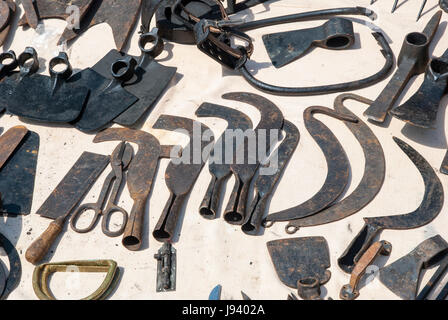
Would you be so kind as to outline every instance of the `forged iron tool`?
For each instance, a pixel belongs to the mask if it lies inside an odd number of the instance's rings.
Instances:
[[[202,18],[206,18],[214,20],[223,18],[227,16],[241,11],[262,3],[266,2],[266,0],[247,0],[241,1],[231,0],[227,1],[227,8],[217,0],[183,0],[179,1],[175,0],[152,0],[153,3],[157,3],[160,7],[151,12],[156,12],[157,27],[159,28],[160,36],[170,41],[185,44],[195,44],[195,39],[190,24],[194,24],[195,20]]]
[[[425,187],[425,191],[423,199],[419,207],[412,212],[407,214],[368,218],[364,218],[365,224],[363,228],[353,240],[343,254],[338,260],[338,264],[343,271],[350,273],[363,254],[370,246],[375,238],[385,229],[398,230],[404,230],[416,228],[423,226],[431,222],[441,211],[444,201],[443,187],[438,177],[429,163],[415,150],[410,145],[395,137],[393,139],[414,164],[417,168],[422,176]]]
[[[75,30],[65,29],[58,43],[59,44],[72,40],[95,25],[102,23],[106,23],[111,27],[117,50],[122,52],[137,20],[141,4],[141,0],[129,0],[125,1],[119,0],[96,0],[89,9],[84,17],[80,20],[80,30]]]
[[[135,57],[112,50],[91,68],[104,77],[111,78],[110,67],[116,60],[132,57],[137,60],[137,65],[133,77],[124,83],[123,87],[127,91],[138,98],[138,101],[133,104],[126,110],[117,116],[113,121],[114,122],[124,126],[133,126],[150,109],[155,106],[159,97],[161,96],[176,73],[177,67],[168,67],[159,63],[154,59],[163,51],[164,45],[163,41],[157,34],[157,30],[146,31],[147,27],[143,27],[143,12],[142,15],[142,29],[146,32],[141,34],[138,42],[141,53],[140,57]],[[146,44],[152,44],[151,48],[146,48]]]
[[[277,68],[284,66],[303,56],[313,47],[318,47],[335,50],[341,50],[352,46],[355,40],[352,21],[342,18],[332,18],[322,25],[317,27],[304,29],[263,35],[263,42],[273,65]]]
[[[112,260],[86,260],[84,261],[73,261],[43,264],[36,267],[33,273],[33,289],[37,297],[41,300],[56,300],[49,287],[49,279],[51,275],[57,272],[78,272],[101,273],[107,273],[99,288],[93,293],[80,300],[103,300],[110,296],[117,286],[120,275],[120,270],[118,267],[116,262]]]
[[[249,235],[258,235],[262,223],[263,217],[265,212],[271,195],[275,186],[281,177],[300,140],[300,134],[298,128],[292,123],[284,119],[283,131],[285,132],[285,138],[279,146],[270,157],[267,163],[263,164],[261,168],[265,168],[267,170],[271,165],[275,165],[275,172],[269,174],[259,175],[255,181],[254,188],[256,190],[254,199],[251,202],[246,220],[242,226],[242,231]]]
[[[278,276],[282,282],[289,287],[297,289],[300,297],[305,300],[321,300],[321,296],[320,286],[328,282],[331,276],[331,272],[327,270],[330,266],[330,261],[328,245],[326,241],[323,237],[304,237],[269,241],[267,245],[268,250]]]
[[[111,141],[126,141],[138,144],[138,151],[129,167],[127,175],[127,184],[130,195],[134,202],[124,232],[122,242],[123,246],[132,251],[138,251],[142,244],[143,229],[144,223],[146,204],[150,194],[158,163],[160,158],[169,158],[171,153],[172,146],[161,146],[158,140],[152,135],[146,132],[139,130],[133,130],[125,128],[109,128],[97,134],[92,142],[97,143]]]
[[[230,134],[230,130],[236,134],[236,130],[240,129],[242,133],[249,129],[252,129],[252,123],[250,119],[246,114],[234,109],[210,103],[203,103],[195,112],[196,116],[201,117],[216,117],[224,119],[228,122],[227,128],[215,144],[213,149],[210,154],[209,165],[209,170],[212,176],[212,180],[210,182],[203,200],[200,207],[199,211],[202,216],[207,219],[215,219],[217,215],[221,194],[221,189],[224,182],[232,174],[231,167],[231,163],[227,162],[226,156],[227,148],[232,147],[232,153],[240,147],[235,136],[232,135],[231,146],[228,145],[228,138],[227,134]],[[233,163],[237,156],[233,154]]]
[[[36,213],[42,216],[53,220],[48,227],[28,248],[25,255],[27,261],[35,265],[43,259],[58,236],[62,231],[66,219],[83,197],[89,190],[99,176],[109,163],[109,157],[107,156],[88,152],[84,152],[58,185],[38,210]]]
[[[377,98],[364,113],[367,118],[376,122],[383,123],[386,119],[387,114],[394,105],[407,84],[411,78],[424,72],[429,61],[429,47],[437,31],[441,17],[443,11],[438,11],[430,20],[422,32],[414,32],[407,34],[403,43],[397,62],[398,69],[390,81]]]
[[[240,163],[237,161],[231,165],[231,170],[235,178],[235,184],[225,210],[224,215],[225,222],[236,225],[241,225],[246,221],[247,213],[246,206],[249,194],[251,182],[261,163],[265,161],[271,152],[271,148],[279,141],[279,135],[284,123],[284,118],[282,112],[277,106],[267,99],[261,96],[252,93],[236,92],[223,94],[222,98],[224,99],[246,103],[255,107],[260,111],[261,118],[255,130],[248,132],[253,133],[252,138],[248,137],[244,137],[244,143],[238,151],[238,155],[244,155],[244,162]],[[264,138],[265,142],[264,150],[260,149]]]
[[[448,12],[448,1],[446,0],[439,0],[439,4],[440,8],[444,10],[446,12]],[[422,15],[424,9],[427,3],[427,0],[423,0],[421,7],[420,7],[416,21],[418,21]],[[400,0],[394,0],[394,2],[391,13],[394,13],[398,6],[398,1]],[[372,5],[374,1],[372,0],[371,3]],[[404,0],[403,3],[405,2]]]
[[[437,284],[442,278],[446,273],[445,273],[448,268],[448,255],[445,254],[436,271],[420,292],[416,298],[416,300],[427,300],[428,296],[431,292],[435,288]],[[436,300],[445,300],[448,293],[447,291],[446,291],[448,287],[448,282],[440,292],[436,298]]]
[[[105,180],[102,187],[96,203],[87,203],[80,206],[78,208],[73,214],[70,220],[70,226],[75,232],[82,233],[87,233],[94,229],[98,221],[102,218],[102,224],[101,222],[102,231],[106,236],[113,237],[120,236],[124,231],[128,218],[128,214],[126,210],[116,204],[118,197],[120,188],[124,178],[124,172],[131,162],[133,155],[133,149],[131,145],[124,142],[121,142],[115,149],[110,157],[110,162],[112,167],[112,171],[108,175]],[[76,225],[78,219],[88,211],[93,211],[94,215],[91,224],[84,228],[78,228]],[[118,230],[114,231],[111,230],[108,224],[113,214],[119,212],[122,217],[122,222],[121,226]],[[109,198],[108,197],[110,189],[111,190]],[[106,203],[105,209],[103,208]]]
[[[7,159],[0,171],[0,188],[1,202],[0,215],[16,216],[17,215],[27,215],[31,212],[38,156],[40,141],[39,135],[34,132],[25,130],[27,129],[19,126],[9,130],[3,135],[8,135],[11,130],[17,131],[19,136],[11,139],[15,142],[9,141],[16,146],[14,154]],[[19,140],[23,133],[25,134],[19,142]],[[0,143],[1,141],[3,136],[0,136]]]
[[[293,234],[298,231],[300,227],[307,227],[325,224],[340,220],[356,213],[366,206],[373,200],[380,190],[383,184],[386,170],[384,152],[378,139],[367,125],[346,107],[344,105],[344,101],[349,100],[354,100],[369,105],[373,102],[363,97],[353,94],[342,94],[335,99],[334,108],[337,112],[357,119],[357,122],[344,121],[344,123],[354,135],[360,144],[363,151],[365,160],[364,173],[359,184],[353,192],[342,200],[315,214],[307,217],[290,221],[286,228],[287,234]]]
[[[359,295],[359,291],[358,286],[362,278],[366,272],[368,267],[374,262],[378,255],[385,255],[389,256],[391,252],[392,248],[391,244],[386,241],[378,241],[373,244],[363,255],[356,265],[351,274],[350,283],[345,285],[341,289],[340,294],[340,298],[344,300],[352,300],[356,299]]]
[[[21,278],[22,268],[20,258],[18,252],[14,246],[4,235],[0,233],[0,246],[5,252],[8,258],[9,262],[9,273],[10,274],[6,275],[6,271],[4,267],[2,262],[0,260],[0,300],[6,299],[11,292],[18,286]]]
[[[126,110],[132,105],[138,101],[137,97],[127,91],[122,87],[123,83],[129,80],[134,76],[135,68],[137,63],[134,58],[129,56],[113,62],[110,68],[110,74],[114,77],[110,80],[102,76],[92,69],[88,68],[80,72],[80,78],[79,82],[90,89],[91,93],[80,117],[74,122],[74,126],[78,129],[84,132],[95,132],[100,130],[111,123],[114,119]]]
[[[12,0],[1,0],[0,3],[0,21],[1,19],[0,28],[0,46],[2,46],[6,40],[7,37],[11,28],[11,22],[12,24],[17,9],[16,6],[15,2]]]
[[[22,77],[17,84],[8,100],[7,107],[8,112],[21,117],[33,120],[49,122],[66,123],[73,121],[80,115],[84,104],[89,94],[89,89],[81,85],[78,81],[74,81],[70,78],[72,73],[72,68],[68,60],[66,53],[62,52],[56,57],[50,60],[49,67],[50,77],[39,74],[32,74],[37,71],[38,65],[37,54],[34,49],[30,48],[31,58],[36,65],[31,68],[24,67],[28,53],[24,57],[22,53],[19,57],[19,65],[22,73]],[[63,71],[56,71],[55,67],[59,65],[64,65]]]
[[[165,182],[170,192],[170,196],[160,217],[153,231],[153,237],[160,242],[172,242],[176,228],[179,224],[181,211],[186,199],[202,169],[206,161],[213,146],[214,139],[213,132],[206,126],[200,122],[190,119],[182,117],[167,115],[161,115],[153,126],[154,129],[161,129],[171,131],[177,131],[185,134],[189,136],[189,144],[183,150],[181,160],[175,159],[171,160],[165,172]]]
[[[19,65],[18,60],[14,51],[10,50],[0,54],[0,112],[3,112],[5,110],[8,103],[8,100],[12,93],[17,82],[21,75],[16,69]],[[32,50],[30,48],[26,48],[24,52]]]
[[[71,12],[67,9],[71,6],[76,6],[79,10],[79,18],[82,20],[91,6],[96,0],[60,0],[56,1],[50,0],[21,0],[24,10],[24,14],[21,18],[18,24],[20,26],[25,26],[27,25],[35,29],[37,28],[39,20],[44,19],[53,19],[51,18],[66,20],[70,17]]]
[[[164,243],[158,251],[158,253],[154,255],[154,258],[157,259],[157,273],[156,292],[167,292],[176,290],[176,249],[169,243]]]
[[[0,170],[9,158],[10,158],[27,134],[29,130],[23,126],[17,126],[10,128],[7,132],[0,136]]]
[[[448,250],[448,243],[439,235],[437,235],[424,241],[408,254],[389,265],[383,268],[379,272],[380,280],[384,285],[398,296],[406,300],[414,300],[417,294],[417,290],[422,269],[426,269],[430,267],[440,260],[441,257],[445,256]]]
[[[319,113],[333,117],[339,120],[356,123],[357,119],[351,116],[338,113],[331,109],[324,107],[314,106],[306,109],[303,115],[306,127],[310,134],[322,150],[326,159],[328,168],[326,180],[321,188],[312,198],[301,204],[292,208],[268,215],[265,219],[264,223],[265,227],[271,227],[276,222],[293,220],[311,216],[330,206],[343,192],[348,182],[349,177],[350,165],[346,154],[341,144],[331,131],[321,122],[313,117],[314,114]]]
[[[448,50],[439,58],[433,58],[430,62],[427,67],[423,84],[411,98],[403,104],[390,111],[391,115],[412,125],[424,128],[435,128],[436,126],[437,114],[441,100],[446,93],[447,95],[448,71]]]

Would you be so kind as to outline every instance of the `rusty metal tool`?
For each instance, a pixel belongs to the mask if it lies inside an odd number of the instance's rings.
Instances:
[[[144,223],[146,204],[152,188],[152,184],[157,170],[158,162],[160,158],[170,158],[172,146],[161,146],[158,140],[152,135],[144,131],[125,128],[109,128],[97,134],[92,142],[97,143],[111,141],[125,141],[138,144],[138,151],[129,167],[127,175],[127,185],[130,195],[134,202],[123,236],[122,243],[128,250],[135,251],[139,250],[142,244],[143,229]]]
[[[384,285],[398,296],[406,300],[415,300],[417,293],[417,289],[419,284],[419,280],[422,269],[430,268],[433,264],[440,260],[441,256],[445,256],[448,250],[448,244],[439,234],[424,241],[408,254],[389,265],[379,270],[379,274],[380,280]]]
[[[120,188],[124,178],[124,172],[131,162],[133,155],[133,148],[129,143],[121,142],[115,149],[110,157],[110,162],[112,167],[112,171],[108,175],[105,180],[102,187],[96,203],[87,203],[80,206],[78,208],[72,215],[70,221],[70,226],[75,232],[82,233],[87,233],[94,229],[98,220],[102,218],[102,232],[109,237],[115,237],[119,236],[123,233],[127,223],[128,218],[128,214],[126,210],[116,204],[118,197]],[[76,224],[79,218],[87,212],[93,211],[94,215],[90,225],[84,228],[78,228]],[[113,232],[107,224],[114,213],[120,213],[122,217],[122,223],[120,228]],[[108,197],[110,190],[110,196]],[[103,211],[104,204],[105,206]]]
[[[6,40],[9,34],[9,32],[11,28],[11,24],[13,20],[16,13],[17,8],[15,3],[14,0],[2,0],[0,4],[0,18],[2,22],[2,25],[0,29],[0,46],[2,46]]]
[[[324,114],[343,121],[357,122],[356,118],[336,112],[326,107],[313,106],[306,109],[303,115],[305,123],[305,127],[324,153],[328,167],[326,180],[320,190],[311,198],[305,202],[297,206],[275,213],[270,214],[265,218],[264,227],[271,227],[276,222],[293,220],[311,216],[326,208],[334,202],[343,192],[348,182],[350,167],[347,156],[342,146],[334,134],[321,122],[314,118],[314,114],[319,113]]]
[[[436,271],[431,278],[425,285],[416,298],[416,300],[427,300],[428,296],[431,292],[436,286],[437,284],[445,274],[445,273],[448,268],[448,255],[445,254],[438,267]],[[445,299],[445,297],[442,298],[443,294],[443,289],[438,296],[437,301],[440,295],[441,299]]]
[[[308,227],[326,224],[343,219],[359,211],[373,200],[380,190],[384,182],[386,167],[384,153],[381,145],[378,139],[369,127],[358,117],[344,106],[345,100],[354,100],[370,106],[372,101],[363,97],[353,94],[343,94],[336,97],[334,104],[334,108],[337,112],[357,119],[357,122],[344,121],[344,123],[354,135],[360,144],[365,158],[364,174],[355,190],[349,195],[342,200],[315,214],[307,217],[290,221],[286,227],[287,234],[293,234],[298,231],[300,227]]]
[[[9,273],[10,274],[6,275],[6,271],[3,266],[0,260],[0,300],[5,300],[12,291],[19,285],[22,271],[22,267],[20,258],[18,252],[14,246],[4,235],[0,233],[0,246],[5,252],[8,258],[9,262]]]
[[[118,116],[124,112],[131,106],[138,101],[137,97],[127,91],[123,88],[123,83],[131,79],[134,75],[137,62],[133,57],[127,56],[112,63],[109,72],[112,76],[111,80],[103,76],[92,69],[88,68],[80,72],[80,81],[81,85],[88,87],[91,92],[87,101],[84,105],[83,112],[74,122],[74,126],[78,129],[84,132],[96,132],[102,129],[108,125]]]
[[[425,191],[423,199],[419,207],[411,213],[380,217],[364,218],[365,225],[338,260],[338,263],[341,269],[348,273],[352,271],[355,265],[364,253],[370,246],[375,238],[385,229],[398,230],[404,230],[416,228],[423,226],[431,222],[441,211],[444,201],[443,187],[439,179],[431,165],[415,150],[405,142],[395,137],[393,139],[414,164],[417,168],[422,176],[425,187]]]
[[[378,255],[385,255],[389,256],[392,250],[392,246],[389,242],[385,241],[378,241],[371,245],[371,247],[367,250],[356,264],[351,274],[350,283],[345,285],[341,289],[340,294],[340,298],[344,300],[352,300],[356,299],[359,295],[359,291],[358,286],[362,278],[366,272],[368,267],[374,262]]]
[[[40,141],[39,135],[33,131],[28,131],[19,143],[17,140],[13,143],[17,143],[14,154],[6,160],[0,172],[0,187],[1,201],[2,205],[0,211],[0,215],[16,216],[17,215],[27,215],[31,212],[38,156]],[[20,136],[12,139],[17,139],[24,133],[24,128],[13,128]],[[0,143],[1,141],[3,136],[0,136]],[[7,135],[9,131],[4,134]]]
[[[284,119],[283,131],[285,132],[285,137],[279,146],[270,157],[267,163],[263,164],[260,168],[264,168],[267,172],[264,174],[260,171],[254,185],[255,192],[255,196],[250,205],[246,220],[242,226],[242,231],[249,235],[258,235],[262,223],[263,217],[265,212],[271,195],[275,186],[280,179],[286,167],[300,140],[300,134],[298,128],[292,123]],[[268,170],[274,170],[274,172],[268,171]]]
[[[332,18],[322,25],[317,27],[298,30],[267,34],[262,37],[264,44],[272,63],[276,68],[280,68],[290,63],[306,54],[312,47],[319,47],[334,50],[340,50],[348,48],[354,44],[355,40],[352,20],[341,18]]]
[[[446,50],[444,54],[439,58],[433,58],[428,65],[425,74],[424,82],[413,96],[403,104],[390,111],[391,115],[412,125],[424,128],[435,128],[439,106],[444,95],[447,94],[448,74],[448,50]]]
[[[232,162],[226,160],[231,160],[235,161],[236,157],[234,153],[240,147],[234,135],[231,140],[231,145],[228,145],[228,138],[227,134],[230,134],[230,130],[236,134],[238,129],[243,133],[247,130],[252,128],[252,123],[249,117],[245,114],[237,110],[223,106],[209,103],[203,103],[195,112],[196,116],[201,117],[215,117],[223,119],[227,121],[228,125],[226,130],[216,142],[213,149],[210,153],[209,162],[209,170],[212,176],[212,180],[210,182],[199,210],[201,216],[207,219],[216,219],[220,199],[222,186],[225,180],[232,174],[231,167]],[[232,148],[232,159],[225,159],[228,148]]]
[[[327,270],[330,266],[330,261],[328,245],[326,240],[322,237],[304,237],[269,241],[267,245],[268,250],[278,276],[283,283],[291,288],[296,288],[300,297],[305,300],[320,300],[320,286],[328,282],[331,276],[331,272]]]
[[[16,84],[21,77],[22,76],[20,72],[15,69],[19,66],[19,61],[16,56],[15,51],[10,50],[0,54],[0,112],[3,112],[6,108],[8,104],[8,100],[12,94]],[[23,57],[27,55],[31,57],[31,52],[32,48],[27,47],[21,55]],[[36,58],[34,65],[37,71],[38,66],[38,62]]]
[[[230,166],[235,179],[235,184],[224,213],[224,218],[226,222],[236,225],[241,225],[245,222],[247,214],[247,210],[246,206],[250,189],[251,182],[259,166],[268,156],[274,144],[279,141],[279,135],[284,123],[284,118],[280,109],[273,103],[269,100],[257,94],[242,92],[225,93],[222,97],[224,99],[246,103],[255,107],[260,111],[261,118],[251,137],[245,137],[244,143],[237,152],[243,155],[244,161],[241,163],[236,162]],[[259,149],[263,143],[262,139],[265,139],[264,151]]]
[[[67,41],[71,41],[90,28],[101,23],[106,23],[111,27],[117,50],[122,51],[125,47],[126,43],[137,20],[141,4],[141,0],[129,0],[125,1],[119,0],[96,0],[88,10],[85,16],[81,20],[79,30],[71,30],[66,28],[60,38],[58,44],[61,44]]]
[[[33,289],[37,297],[41,300],[56,300],[49,287],[49,279],[51,275],[57,272],[78,272],[101,273],[107,273],[99,288],[95,292],[80,300],[103,300],[110,296],[117,286],[120,275],[120,270],[117,264],[114,260],[86,260],[84,261],[72,261],[53,263],[47,263],[35,267],[33,274]]]
[[[143,115],[156,105],[158,99],[162,95],[176,73],[177,68],[164,66],[154,59],[163,51],[164,45],[163,41],[157,34],[157,29],[152,31],[141,34],[138,42],[141,53],[140,57],[130,56],[113,49],[104,57],[91,68],[104,77],[111,78],[110,67],[117,60],[131,57],[137,60],[137,65],[133,77],[123,84],[125,90],[138,98],[137,102],[133,103],[130,107],[114,118],[113,122],[117,123],[124,126],[134,126]],[[146,48],[147,44],[152,44],[150,48]]]
[[[160,217],[153,231],[153,237],[160,242],[172,242],[176,229],[179,224],[181,211],[186,199],[210,154],[204,152],[205,148],[213,146],[214,139],[213,132],[206,126],[200,122],[190,119],[182,117],[167,115],[161,115],[153,126],[154,129],[161,129],[170,131],[183,130],[178,133],[184,133],[189,135],[190,141],[188,145],[182,150],[182,159],[172,159],[165,172],[165,182],[170,192],[170,196]]]
[[[74,81],[70,78],[72,73],[72,68],[68,60],[68,55],[62,51],[59,55],[50,60],[49,67],[50,76],[32,73],[33,72],[23,65],[27,62],[19,56],[19,64],[23,76],[17,84],[8,100],[7,107],[8,112],[23,118],[39,121],[62,123],[67,123],[76,119],[81,113],[85,102],[89,93],[89,89],[81,85],[78,81]],[[65,68],[61,71],[56,71],[55,67],[62,64]],[[37,61],[37,53],[32,49],[33,61]]]
[[[169,243],[164,243],[162,246],[154,256],[157,261],[157,273],[156,292],[167,292],[176,290],[176,271],[177,267],[176,262],[176,249]]]
[[[398,69],[390,81],[383,90],[378,97],[369,107],[364,113],[367,118],[376,122],[383,123],[386,119],[387,114],[394,105],[407,84],[411,78],[424,72],[429,61],[429,47],[437,31],[441,17],[443,11],[438,11],[430,20],[422,32],[414,32],[407,34],[403,43],[397,62]]]
[[[18,26],[24,26],[28,25],[34,29],[36,29],[39,21],[43,19],[53,19],[51,18],[66,20],[70,15],[68,8],[71,6],[76,6],[79,10],[79,17],[82,21],[93,2],[99,2],[95,0],[60,0],[56,1],[50,0],[21,0],[25,12],[19,21]]]
[[[0,169],[1,169],[17,148],[28,132],[27,128],[23,126],[16,126],[11,128],[6,132],[0,136]]]
[[[62,231],[66,219],[83,197],[89,190],[99,176],[109,163],[109,157],[107,156],[88,152],[84,152],[39,209],[36,213],[44,217],[54,220],[49,226],[28,248],[25,255],[26,260],[35,265],[43,259],[58,236]]]

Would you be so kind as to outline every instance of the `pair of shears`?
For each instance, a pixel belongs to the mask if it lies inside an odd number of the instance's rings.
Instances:
[[[74,213],[70,221],[71,228],[78,233],[86,233],[93,230],[101,216],[103,217],[102,222],[102,230],[104,234],[110,237],[116,237],[121,235],[124,231],[128,218],[128,214],[126,210],[116,205],[120,189],[123,179],[123,173],[129,165],[133,157],[133,148],[129,143],[121,142],[112,153],[111,158],[111,162],[112,170],[106,178],[102,187],[100,194],[96,203],[87,203],[80,206]],[[76,224],[79,218],[89,210],[94,211],[94,216],[90,225],[85,228],[78,228]],[[115,213],[121,213],[122,217],[122,223],[120,229],[116,231],[111,231],[108,225],[111,217]],[[110,189],[112,189],[104,210],[102,209],[106,201]]]

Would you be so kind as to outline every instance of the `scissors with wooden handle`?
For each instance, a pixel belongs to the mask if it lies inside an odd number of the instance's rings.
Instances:
[[[102,230],[104,234],[110,237],[116,237],[121,235],[124,231],[128,218],[128,214],[126,210],[116,205],[118,195],[123,179],[123,173],[129,165],[133,156],[133,151],[132,147],[129,143],[121,142],[113,152],[111,156],[111,162],[112,170],[106,178],[102,187],[100,194],[96,203],[87,203],[80,206],[74,213],[70,221],[70,225],[73,230],[79,233],[86,233],[93,230],[101,216],[103,217],[102,222]],[[118,212],[122,214],[122,223],[120,229],[112,232],[108,226],[108,223],[112,215]],[[94,211],[94,216],[89,226],[85,228],[78,228],[76,224],[79,218],[88,211]],[[112,189],[107,202],[106,201],[110,189]],[[106,202],[106,206],[104,210],[102,209]]]

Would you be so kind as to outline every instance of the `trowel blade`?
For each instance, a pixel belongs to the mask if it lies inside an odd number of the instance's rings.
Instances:
[[[150,109],[155,105],[158,99],[163,93],[170,82],[176,73],[177,68],[164,66],[153,60],[144,70],[141,66],[135,69],[136,76],[124,85],[124,89],[140,99],[116,118],[113,122],[125,126],[132,126]],[[110,71],[110,67],[114,62],[127,56],[113,49],[104,57],[91,68],[106,78],[112,78]],[[138,61],[139,57],[132,56]]]

